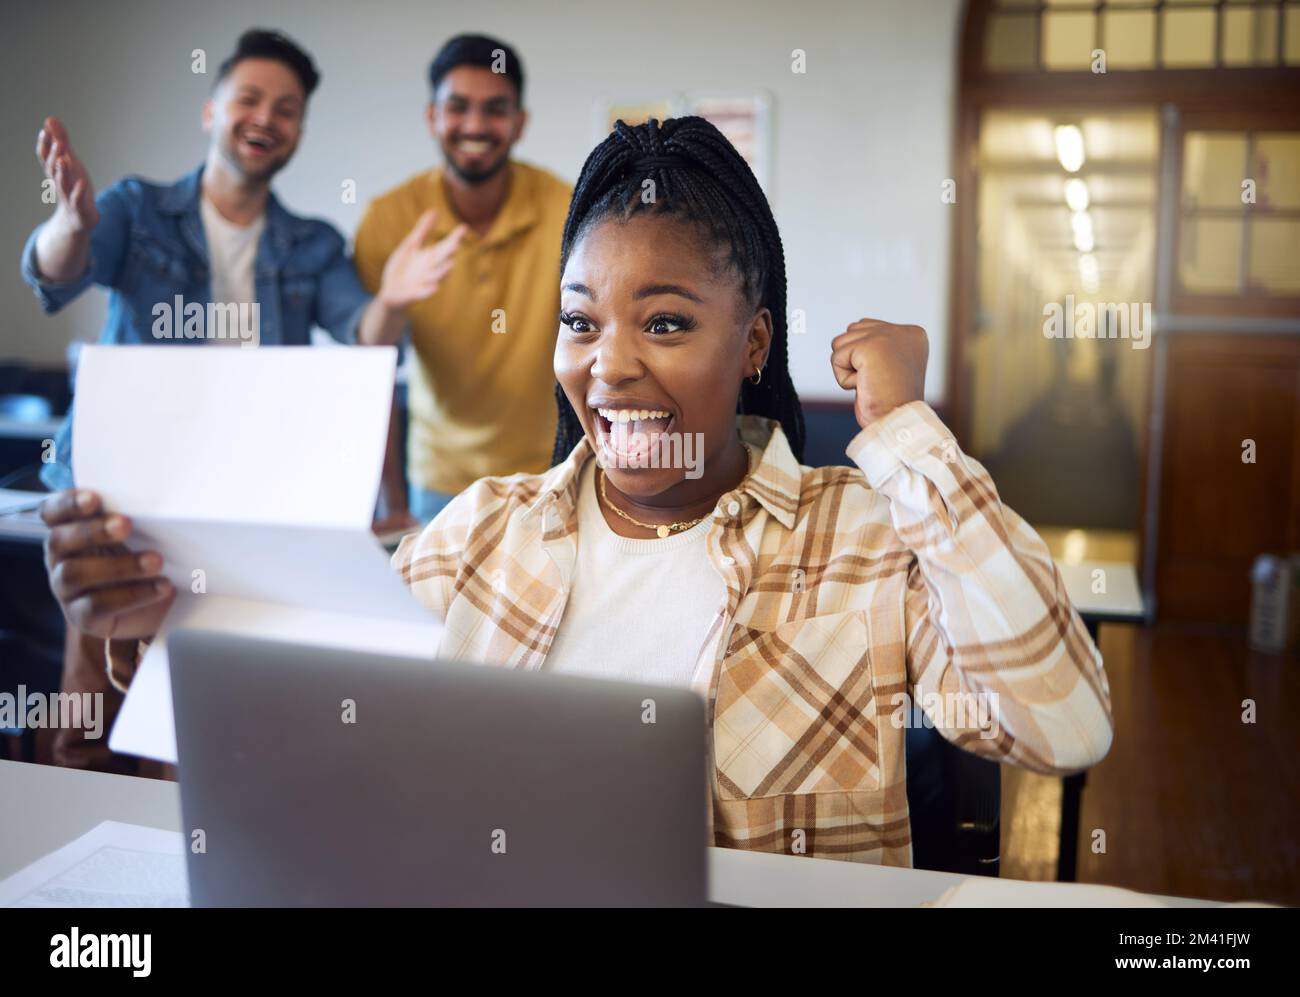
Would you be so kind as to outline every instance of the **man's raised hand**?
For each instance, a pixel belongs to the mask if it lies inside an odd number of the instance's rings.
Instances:
[[[464,224],[458,226],[449,234],[431,246],[422,245],[432,231],[437,218],[436,212],[431,209],[422,214],[406,237],[400,242],[385,264],[377,297],[388,309],[399,310],[433,295],[453,265],[456,251],[467,230]]]
[[[71,232],[88,232],[99,222],[99,213],[95,203],[94,188],[87,169],[71,148],[66,130],[56,117],[47,117],[38,135],[35,151],[47,178],[53,181],[56,198],[56,211]]]

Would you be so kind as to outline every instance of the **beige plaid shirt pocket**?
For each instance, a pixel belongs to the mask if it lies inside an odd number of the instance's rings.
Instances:
[[[876,684],[868,646],[868,630],[864,611],[851,611],[786,622],[769,631],[738,625],[733,629],[718,680],[713,729],[718,798],[736,800],[782,795],[871,791],[881,789],[881,751]]]

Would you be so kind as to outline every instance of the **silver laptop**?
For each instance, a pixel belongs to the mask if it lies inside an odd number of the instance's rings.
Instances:
[[[706,738],[704,704],[692,691],[324,649],[197,631],[178,631],[168,639],[190,891],[195,906],[467,905],[698,905],[706,901]]]

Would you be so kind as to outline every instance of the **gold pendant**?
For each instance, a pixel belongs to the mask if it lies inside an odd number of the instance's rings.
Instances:
[[[666,525],[659,525],[656,531],[659,538],[667,538],[671,532],[670,528]]]

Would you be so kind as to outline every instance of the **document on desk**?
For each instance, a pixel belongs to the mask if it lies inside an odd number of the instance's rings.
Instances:
[[[116,751],[172,762],[176,757],[165,635],[184,626],[329,647],[434,658],[442,626],[411,597],[370,528],[383,463],[397,351],[378,347],[220,349],[133,346],[84,348],[80,358],[73,435],[76,484],[101,492],[107,508],[133,520],[132,548],[160,550],[178,597],[137,671],[108,743]]]
[[[129,907],[189,907],[183,835],[179,832],[105,820],[86,834],[0,882],[0,907],[72,907],[76,908]]]

